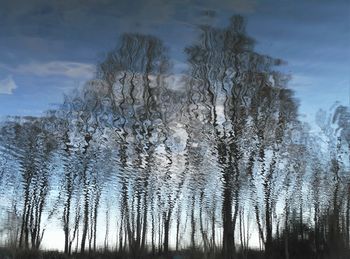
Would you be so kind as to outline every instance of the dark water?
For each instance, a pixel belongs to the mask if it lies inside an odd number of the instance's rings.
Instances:
[[[94,76],[80,87],[66,94],[60,104],[38,116],[10,116],[2,121],[0,139],[0,239],[3,246],[13,249],[59,249],[66,253],[108,250],[137,257],[148,254],[167,254],[177,252],[204,253],[205,258],[296,258],[348,258],[350,241],[350,183],[349,166],[350,110],[342,98],[347,94],[347,82],[332,82],[341,89],[339,102],[332,106],[335,101],[323,84],[317,85],[316,71],[323,72],[327,67],[324,55],[300,65],[302,52],[320,53],[323,44],[310,48],[310,39],[293,38],[300,14],[284,19],[280,16],[289,10],[296,12],[302,7],[316,12],[304,27],[298,27],[301,33],[313,34],[309,27],[324,14],[327,4],[323,3],[318,7],[306,4],[294,9],[287,3],[269,9],[252,2],[233,1],[236,11],[229,15],[224,2],[221,9],[190,10],[197,19],[189,19],[178,14],[158,26],[184,32],[175,40],[160,29],[145,34],[141,28],[120,34],[115,48],[105,53],[97,64]],[[320,74],[319,79],[348,78],[341,69],[332,68],[328,74]],[[281,32],[277,23],[259,32],[257,22],[266,25],[272,21],[285,23],[286,32]],[[189,29],[175,24],[189,21],[192,33],[187,35]],[[278,56],[272,57],[275,53],[292,59],[290,66]],[[290,47],[283,37],[303,44]],[[339,21],[332,16],[319,27]],[[339,2],[329,12],[349,6]],[[274,13],[275,19],[264,18],[270,11]],[[331,60],[343,66],[339,56]],[[318,41],[322,30],[311,37]],[[306,90],[299,89],[304,84],[310,85]],[[338,51],[328,48],[329,55]],[[258,36],[265,40],[260,45]],[[254,24],[249,27],[250,18]]]

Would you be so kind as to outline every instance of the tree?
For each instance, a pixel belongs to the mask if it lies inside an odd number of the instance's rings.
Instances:
[[[268,171],[265,175],[265,164],[262,165],[262,173],[265,177],[266,215],[267,241],[266,251],[270,250],[269,246],[272,241],[272,224],[270,218],[272,211],[270,201],[271,197],[269,184],[272,179],[272,174],[275,169],[277,152],[282,141],[284,129],[290,120],[296,116],[296,107],[290,90],[283,88],[285,81],[280,74],[272,70],[273,65],[280,65],[281,61],[254,52],[254,41],[245,34],[245,27],[244,18],[235,15],[227,28],[221,29],[205,26],[201,27],[202,32],[199,38],[199,42],[186,49],[191,67],[191,79],[188,88],[188,105],[190,114],[194,117],[203,118],[203,123],[210,123],[215,133],[217,154],[223,181],[222,219],[223,223],[223,253],[226,258],[233,257],[235,249],[234,240],[236,223],[239,209],[239,197],[242,173],[240,169],[244,158],[244,152],[240,148],[245,140],[244,131],[251,126],[259,129],[256,133],[260,148],[259,153],[260,159],[264,164],[266,144],[264,138],[272,139],[273,134],[276,134],[275,145],[272,150],[274,154]],[[254,124],[250,124],[250,117]],[[270,82],[271,78],[275,82]],[[274,130],[270,130],[271,125]]]
[[[54,136],[46,129],[47,121],[45,118],[39,119],[28,117],[21,121],[15,120],[8,123],[2,128],[5,140],[9,145],[9,151],[17,161],[20,168],[21,176],[21,182],[23,190],[23,207],[21,213],[21,227],[19,239],[19,247],[38,249],[41,243],[45,229],[42,229],[42,217],[49,190],[49,177],[53,160],[53,154],[56,144]]]

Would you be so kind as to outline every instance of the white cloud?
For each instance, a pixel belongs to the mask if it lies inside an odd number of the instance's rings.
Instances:
[[[60,76],[64,76],[70,78],[82,78],[86,79],[92,77],[95,71],[95,66],[91,64],[85,63],[74,62],[64,61],[53,61],[44,63],[34,62],[26,64],[19,65],[15,70],[20,73],[33,74],[39,76],[53,76],[55,75]]]
[[[18,88],[17,87],[17,86],[11,75],[6,78],[1,80],[0,81],[0,94],[12,94],[14,89]]]
[[[83,79],[85,80],[90,79],[93,77],[95,70],[95,66],[91,64],[87,63],[74,62],[66,61],[52,61],[48,62],[33,62],[25,64],[21,64],[17,66],[11,66],[1,63],[0,62],[0,67],[1,67],[12,73],[26,74],[38,76],[63,76],[68,78],[79,79]]]

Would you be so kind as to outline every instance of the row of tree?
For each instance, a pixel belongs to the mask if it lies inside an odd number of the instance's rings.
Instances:
[[[39,118],[26,117],[10,118],[1,125],[0,143],[1,163],[0,169],[2,234],[7,243],[20,248],[39,249],[48,223],[60,221],[57,227],[64,232],[64,253],[94,251],[101,247],[137,255],[189,248],[203,250],[209,258],[220,252],[224,258],[236,258],[237,253],[247,256],[250,247],[259,245],[265,252],[267,258],[298,258],[299,247],[303,246],[303,253],[318,256],[329,253],[340,258],[350,245],[350,184],[349,163],[350,131],[350,109],[338,105],[331,116],[321,111],[317,118],[320,134],[311,134],[307,125],[298,120],[298,105],[291,90],[287,88],[288,78],[276,69],[283,61],[254,52],[254,40],[246,35],[243,17],[234,16],[226,29],[202,25],[197,41],[185,49],[188,60],[188,70],[181,73],[171,74],[171,63],[163,43],[151,35],[125,34],[118,45],[98,67],[96,78],[66,97],[61,107]]]

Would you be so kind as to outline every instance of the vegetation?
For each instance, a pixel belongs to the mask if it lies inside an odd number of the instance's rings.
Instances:
[[[244,18],[235,15],[226,29],[202,25],[197,41],[185,49],[189,66],[186,71],[174,74],[166,48],[160,40],[150,35],[125,34],[118,45],[98,66],[96,78],[67,97],[59,109],[48,111],[44,117],[12,117],[2,123],[0,129],[1,236],[4,248],[1,252],[16,258],[271,258],[348,258],[350,249],[350,176],[349,172],[350,122],[350,108],[338,105],[331,114],[320,111],[317,118],[320,134],[312,134],[310,127],[298,120],[298,104],[287,85],[288,77],[277,70],[283,61],[254,52],[254,40],[246,35]],[[39,250],[50,225],[54,225],[63,232],[63,253]]]

